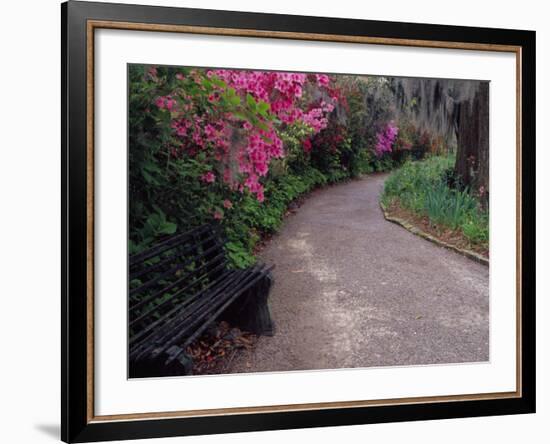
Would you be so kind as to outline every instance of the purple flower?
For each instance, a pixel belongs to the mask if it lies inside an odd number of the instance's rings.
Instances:
[[[393,144],[397,138],[398,130],[393,121],[389,122],[383,130],[377,134],[377,143],[375,147],[376,154],[380,157],[386,152],[391,152]]]

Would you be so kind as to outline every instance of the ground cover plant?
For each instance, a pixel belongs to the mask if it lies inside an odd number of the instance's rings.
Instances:
[[[489,238],[489,221],[488,210],[482,206],[480,196],[473,193],[466,187],[460,186],[460,180],[455,180],[453,170],[456,159],[452,156],[434,156],[419,162],[407,162],[389,176],[385,183],[381,201],[387,209],[397,205],[419,216],[426,216],[435,228],[445,228],[459,231],[474,246],[487,250]]]

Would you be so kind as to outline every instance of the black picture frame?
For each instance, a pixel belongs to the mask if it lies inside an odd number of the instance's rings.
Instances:
[[[66,442],[82,442],[299,428],[528,413],[535,412],[535,32],[528,31],[374,21],[161,7],[70,1],[61,5],[62,41],[62,97],[62,177],[62,330],[61,439]],[[521,104],[521,172],[521,257],[518,265],[521,270],[520,345],[521,395],[509,398],[438,401],[309,410],[239,413],[226,415],[97,421],[90,415],[89,376],[92,371],[88,358],[88,347],[93,328],[87,297],[89,289],[89,194],[87,146],[89,142],[87,95],[88,61],[87,42],[90,20],[115,22],[189,26],[288,33],[361,37],[442,43],[443,47],[454,42],[489,45],[510,45],[520,48]]]

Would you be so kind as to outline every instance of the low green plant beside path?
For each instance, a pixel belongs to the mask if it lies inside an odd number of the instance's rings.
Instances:
[[[488,212],[481,207],[479,200],[466,189],[455,188],[449,185],[457,181],[452,177],[454,157],[450,156],[441,157],[435,156],[423,161],[417,162],[407,162],[400,168],[394,171],[386,181],[381,201],[385,207],[390,208],[397,206],[419,217],[427,217],[431,225],[437,228],[458,231],[474,246],[487,248],[489,237],[489,221]]]

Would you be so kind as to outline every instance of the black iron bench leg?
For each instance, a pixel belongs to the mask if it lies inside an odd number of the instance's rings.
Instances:
[[[248,331],[257,335],[265,335],[272,336],[274,332],[274,328],[269,309],[268,302],[269,291],[272,284],[272,278],[270,273],[267,273],[259,279],[257,283],[237,298],[233,304],[225,311],[220,320],[225,320],[231,325],[235,326],[244,331]]]

